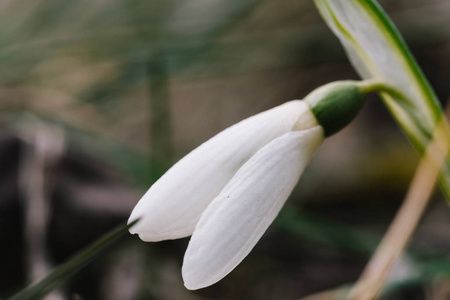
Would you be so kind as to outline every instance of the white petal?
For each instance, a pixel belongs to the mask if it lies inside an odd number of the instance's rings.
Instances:
[[[259,151],[244,165],[208,207],[201,217],[192,237],[185,255],[182,271],[185,285],[188,289],[198,289],[215,283],[225,276],[239,264],[252,249],[274,219],[287,199],[312,155],[323,140],[323,129],[318,126],[311,129],[286,133],[282,136],[274,140]]]
[[[133,233],[138,233],[141,239],[145,241],[154,241],[179,238],[191,235],[201,215],[208,205],[214,199],[242,165],[263,146],[283,134],[299,127],[313,127],[317,124],[306,102],[295,100],[249,118],[223,131],[194,150],[178,162],[151,187],[136,206],[129,218],[129,222],[141,217],[140,221],[129,230]]]

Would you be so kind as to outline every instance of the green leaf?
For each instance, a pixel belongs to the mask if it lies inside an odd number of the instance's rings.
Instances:
[[[315,4],[328,25],[341,41],[353,66],[364,79],[376,79],[388,84],[400,92],[408,101],[394,95],[382,91],[380,94],[391,113],[416,149],[423,154],[438,124],[444,117],[440,104],[433,90],[420,69],[403,39],[386,14],[374,0],[315,0]],[[446,196],[450,201],[450,161],[448,156],[441,173],[441,187]]]

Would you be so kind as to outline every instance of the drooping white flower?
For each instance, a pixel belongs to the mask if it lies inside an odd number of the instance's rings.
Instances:
[[[185,255],[182,272],[186,288],[191,289],[196,289],[208,286],[220,280],[239,264],[251,250],[277,215],[296,184],[301,174],[312,156],[322,142],[324,137],[322,127],[317,126],[310,129],[290,132],[278,137],[258,151],[249,161],[244,164],[216,198],[212,202],[204,212],[194,232]]]
[[[191,235],[201,215],[208,205],[220,192],[241,167],[260,149],[278,137],[290,131],[312,128],[318,125],[307,103],[298,100],[292,101],[249,118],[240,122],[218,134],[191,152],[172,167],[152,186],[139,202],[130,216],[130,222],[142,216],[142,219],[129,230],[133,233],[138,233],[141,239],[145,241],[155,241],[181,238]]]
[[[129,219],[129,224],[139,218],[139,222],[130,228],[130,232],[138,234],[143,241],[154,241],[179,238],[192,235],[184,260],[182,272],[186,288],[197,289],[211,285],[225,276],[237,266],[252,249],[274,219],[290,194],[310,159],[326,137],[340,130],[350,122],[360,109],[365,93],[356,82],[337,82],[319,88],[306,97],[304,101],[294,100],[249,118],[221,132],[191,152],[176,164],[152,186],[135,207]]]

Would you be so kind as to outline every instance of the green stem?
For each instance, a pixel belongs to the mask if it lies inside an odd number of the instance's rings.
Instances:
[[[384,82],[377,80],[372,79],[370,80],[366,80],[362,81],[358,84],[359,86],[365,94],[367,94],[371,92],[384,92],[390,95],[391,97],[396,98],[402,100],[404,104],[410,105],[412,106],[413,104],[409,98],[399,90],[392,86],[387,84]]]
[[[384,93],[383,98],[389,97],[396,100],[399,105],[408,113],[410,119],[414,122],[416,126],[427,140],[426,142],[421,145],[422,149],[420,152],[421,156],[425,150],[426,145],[430,140],[432,136],[432,132],[425,127],[419,116],[416,112],[416,104],[405,94],[400,90],[395,87],[384,82],[376,79],[372,79],[370,80],[365,80],[358,83],[359,88],[366,94],[372,92]]]
[[[59,266],[42,279],[29,285],[7,300],[27,300],[42,299],[47,294],[56,288],[68,281],[71,277],[101,254],[113,244],[123,237],[124,234],[127,233],[129,228],[135,224],[138,220],[137,220],[127,225],[122,225],[107,234],[85,249],[65,263]]]

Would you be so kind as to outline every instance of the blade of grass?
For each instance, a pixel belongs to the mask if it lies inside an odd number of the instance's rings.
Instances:
[[[19,292],[8,299],[9,300],[29,300],[40,299],[53,290],[67,282],[70,278],[104,252],[114,244],[120,240],[124,235],[128,233],[128,229],[138,221],[136,221],[127,225],[122,225],[107,234],[92,244],[65,263],[59,266],[42,279],[31,284]]]
[[[381,239],[364,231],[340,224],[321,219],[320,216],[290,209],[283,209],[276,219],[274,223],[277,227],[303,237],[333,247],[343,249],[353,252],[369,256],[373,251]]]

